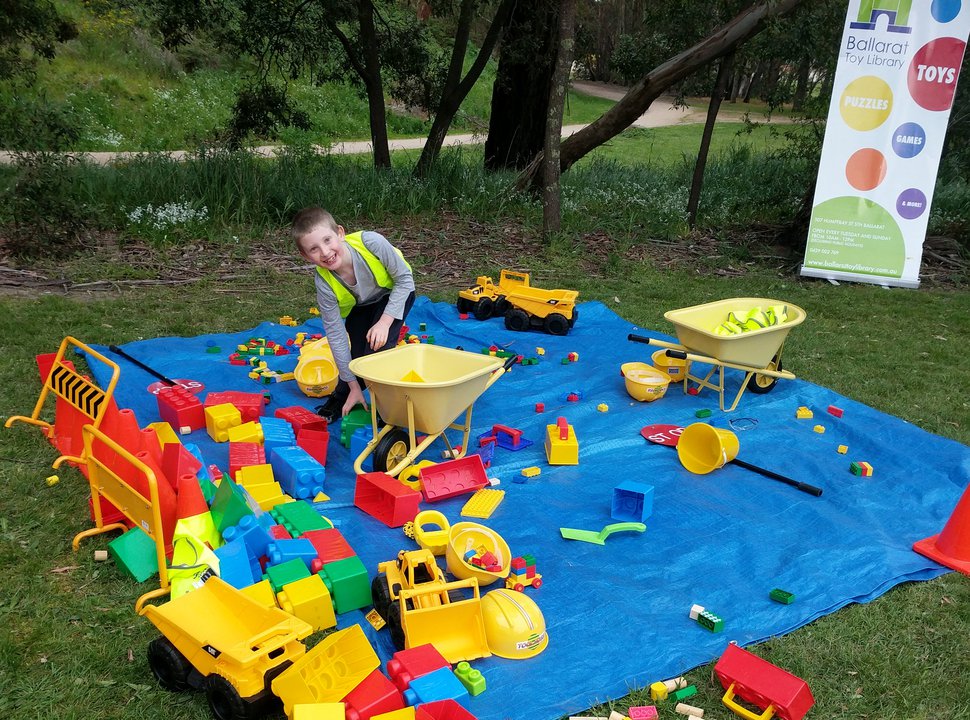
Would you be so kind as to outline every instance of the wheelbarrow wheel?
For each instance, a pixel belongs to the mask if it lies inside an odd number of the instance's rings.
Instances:
[[[494,302],[489,298],[481,298],[474,306],[473,312],[476,319],[482,321],[489,319],[492,315],[494,310]]]
[[[204,687],[208,703],[211,711],[216,720],[249,720],[258,716],[259,714],[252,704],[243,699],[232,684],[224,677],[211,673],[205,680]]]
[[[517,331],[524,331],[528,329],[530,325],[530,320],[529,315],[522,310],[517,308],[512,308],[505,314],[505,327],[510,330]]]
[[[382,438],[378,443],[374,451],[373,465],[375,471],[386,472],[393,468],[405,458],[409,451],[409,436],[407,432],[399,428],[395,428]]]
[[[748,388],[755,394],[763,394],[772,390],[777,382],[777,378],[765,375],[758,374],[754,374],[748,384]],[[777,354],[765,369],[776,371],[782,371],[782,366],[780,358]]]
[[[162,688],[169,691],[178,692],[188,689],[189,685],[188,680],[192,667],[188,661],[176,647],[166,637],[159,637],[149,643],[147,653],[150,669]]]
[[[569,320],[561,314],[557,313],[551,313],[544,320],[544,330],[551,335],[561,336],[567,334],[570,328]]]

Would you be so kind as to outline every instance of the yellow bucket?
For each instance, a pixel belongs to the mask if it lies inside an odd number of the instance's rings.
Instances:
[[[330,395],[335,388],[338,380],[338,372],[327,337],[319,340],[304,344],[300,352],[300,357],[294,371],[294,377],[301,391],[309,397],[320,398]]]
[[[665,348],[652,353],[652,363],[654,368],[667,374],[673,382],[678,382],[683,380],[687,370],[688,362],[686,359],[667,357]]]
[[[642,362],[629,362],[621,365],[621,373],[624,378],[626,390],[631,397],[642,402],[651,402],[664,396],[671,378],[666,374]]]
[[[737,436],[729,430],[712,427],[704,423],[696,423],[685,428],[679,438],[677,445],[678,456],[681,463],[687,470],[695,474],[706,474],[735,459],[739,449],[739,442]]]

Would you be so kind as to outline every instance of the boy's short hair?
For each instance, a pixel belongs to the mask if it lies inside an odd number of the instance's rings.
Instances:
[[[294,217],[291,226],[291,236],[299,247],[300,239],[320,225],[326,225],[336,233],[338,226],[332,215],[327,211],[320,207],[316,206],[301,209]]]

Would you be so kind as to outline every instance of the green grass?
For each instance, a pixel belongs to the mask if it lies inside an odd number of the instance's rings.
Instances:
[[[5,717],[137,719],[160,716],[198,720],[210,717],[201,694],[170,695],[155,687],[143,653],[155,630],[131,611],[134,599],[148,588],[122,579],[112,565],[92,562],[92,551],[105,547],[106,538],[87,539],[75,555],[70,548],[70,537],[88,526],[85,483],[76,471],[62,468],[58,485],[44,484],[54,453],[35,428],[19,425],[3,431],[4,502],[0,508],[0,559],[6,575],[0,601],[0,710]],[[531,268],[536,285],[575,287],[585,300],[599,299],[639,327],[665,329],[664,311],[727,296],[780,296],[807,309],[808,319],[790,337],[785,354],[796,374],[959,442],[970,443],[970,402],[964,394],[966,337],[970,337],[970,293],[938,290],[908,291],[798,279],[755,268],[746,277],[726,279],[692,270],[657,269],[651,260],[633,260],[622,246],[590,255],[588,240],[564,237],[546,249],[536,242],[515,257],[516,267]],[[851,606],[756,648],[757,653],[809,681],[817,703],[808,718],[928,720],[970,718],[970,660],[964,642],[970,631],[970,581],[949,574],[935,581],[898,587],[867,606]],[[0,297],[0,330],[6,342],[0,381],[6,389],[3,415],[29,413],[39,392],[34,355],[53,350],[68,333],[88,343],[124,343],[138,338],[241,330],[283,314],[297,314],[312,301],[304,277],[240,266],[235,291],[205,281],[184,287],[125,290],[113,297],[44,295],[36,298]],[[719,704],[720,690],[706,666],[687,673],[700,692],[690,701],[716,719],[730,716]],[[438,283],[437,269],[420,258],[414,263],[419,283]],[[648,703],[640,690],[590,714]],[[497,243],[505,226],[483,226],[482,244]],[[498,251],[481,269],[493,273],[509,260]],[[437,290],[434,298],[452,300],[460,277],[453,287]],[[425,236],[432,237],[444,228],[428,222]],[[662,720],[677,718],[671,707],[661,707]],[[590,355],[589,372],[601,372]]]

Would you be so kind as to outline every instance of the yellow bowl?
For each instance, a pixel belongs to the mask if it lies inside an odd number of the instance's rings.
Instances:
[[[477,578],[481,588],[498,580],[506,578],[510,573],[512,557],[507,543],[498,533],[483,525],[471,522],[460,522],[450,526],[446,557],[448,571],[458,579]],[[482,546],[495,555],[502,569],[498,572],[491,572],[466,562],[463,556],[467,550],[476,550]]]
[[[642,402],[650,402],[662,398],[666,392],[670,382],[670,378],[667,374],[656,369],[651,366],[641,362],[629,362],[621,365],[621,373],[624,377],[626,390],[631,397]]]

